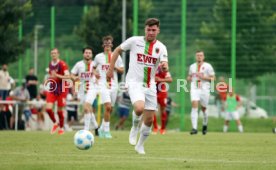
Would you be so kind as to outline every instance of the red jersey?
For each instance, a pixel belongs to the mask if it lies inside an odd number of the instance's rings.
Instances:
[[[220,99],[221,101],[225,101],[227,96],[228,89],[228,85],[224,86],[217,86],[217,90],[219,94]]]
[[[157,92],[159,96],[160,94],[166,96],[167,96],[167,90],[168,90],[165,84],[167,83],[164,82],[156,82],[157,84],[156,83],[157,87]],[[163,79],[166,78],[171,77],[171,76],[170,72],[166,71],[162,71],[162,70],[161,66],[158,66],[155,76]]]
[[[65,75],[65,71],[67,70],[68,72],[68,67],[66,63],[64,61],[60,60],[58,62],[54,64],[51,61],[49,64],[49,75],[50,75],[48,79],[50,79],[54,81],[55,81],[56,84],[52,84],[57,86],[53,92],[51,92],[55,94],[53,95],[60,95],[62,92],[62,79],[56,78],[51,78],[51,74],[53,70],[54,71],[58,74],[61,75]],[[68,91],[68,89],[65,90]]]

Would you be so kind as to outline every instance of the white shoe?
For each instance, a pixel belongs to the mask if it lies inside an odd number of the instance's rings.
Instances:
[[[135,144],[136,146],[137,139],[137,135],[139,130],[137,126],[137,128],[133,127],[132,126],[129,136],[129,143],[134,146]]]
[[[139,154],[145,155],[143,154],[145,154],[144,147],[145,146],[140,146],[136,145],[135,147],[135,151]]]

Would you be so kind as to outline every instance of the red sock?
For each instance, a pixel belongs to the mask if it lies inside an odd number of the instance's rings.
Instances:
[[[64,118],[63,111],[58,111],[59,120],[59,124],[60,128],[63,128],[64,124]]]
[[[156,119],[156,114],[154,114],[153,125],[154,129],[158,129],[157,118]]]
[[[53,123],[56,123],[56,121],[54,113],[52,110],[53,109],[46,109],[46,111],[48,114]]]
[[[166,127],[167,115],[166,111],[162,113],[161,118],[161,129],[165,129]]]

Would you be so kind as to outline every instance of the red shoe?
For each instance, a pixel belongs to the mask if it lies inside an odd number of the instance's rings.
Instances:
[[[166,130],[164,129],[160,129],[160,134],[162,135],[166,134]]]
[[[156,135],[158,133],[158,129],[157,128],[153,128],[152,133],[152,134]]]
[[[64,134],[64,130],[63,129],[59,129],[58,134],[60,135]]]
[[[51,130],[51,134],[53,134],[57,131],[58,125],[59,124],[54,124]]]

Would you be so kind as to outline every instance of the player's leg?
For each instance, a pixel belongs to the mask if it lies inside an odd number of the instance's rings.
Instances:
[[[135,145],[135,150],[140,154],[145,154],[144,147],[144,143],[150,134],[152,124],[153,120],[153,116],[155,113],[157,109],[157,99],[156,94],[152,93],[154,94],[145,94],[145,109],[143,119],[140,130],[140,136],[136,146]]]
[[[84,110],[84,129],[89,131],[90,129],[90,124],[92,124],[93,129],[98,129],[98,123],[97,123],[95,115],[93,111],[92,104],[93,104],[95,99],[96,99],[97,92],[93,90],[89,90],[84,96],[83,94],[83,101],[82,99]],[[95,131],[95,135],[99,135],[96,133]]]
[[[58,132],[58,134],[62,135],[63,133],[64,135],[64,118],[65,120],[64,113],[64,108],[66,105],[66,96],[67,94],[65,93],[63,93],[57,97],[57,101],[58,111],[57,111],[59,119],[59,128],[60,128]]]
[[[162,101],[161,99],[162,103],[161,101],[160,105],[161,121],[161,125],[160,134],[165,134],[166,127],[167,115],[166,109],[167,101],[167,97],[162,97]]]
[[[238,111],[234,111],[232,114],[234,119],[236,122],[239,132],[243,133],[241,132],[243,132],[243,128],[242,124],[240,120]]]
[[[158,113],[155,113],[153,117],[153,127],[152,134],[157,134],[158,130],[157,116],[155,115]],[[162,98],[162,97],[158,95],[157,96],[157,102],[160,106],[161,104],[162,100],[161,102]],[[160,111],[161,115],[162,115],[161,109]]]
[[[56,121],[54,112],[53,111],[53,105],[56,100],[56,96],[50,92],[48,92],[46,98],[46,111],[48,114],[54,125],[53,126],[51,130],[51,134],[53,134],[57,131],[58,125],[57,121]]]
[[[145,95],[140,86],[140,88],[135,86],[129,86],[128,91],[133,107],[132,118],[132,125],[129,136],[129,143],[132,145],[136,145],[138,132],[139,132],[139,124],[142,118],[142,115],[144,111],[145,103]]]
[[[105,138],[112,138],[112,136],[110,132],[110,124],[111,108],[112,108],[111,103],[110,89],[101,89],[101,103],[104,104],[104,115],[101,126],[99,129],[99,136]]]
[[[202,133],[203,135],[207,134],[208,119],[208,115],[206,111],[209,100],[209,96],[210,96],[209,92],[205,92],[203,91],[200,96],[201,109],[203,114],[203,122]]]
[[[199,94],[199,90],[197,89],[193,90],[191,90],[191,104],[192,102],[191,117],[192,129],[190,133],[192,135],[197,134],[197,130],[198,118],[198,103],[200,99]]]
[[[229,112],[225,112],[225,119],[224,123],[223,132],[227,132],[229,127],[229,123],[231,119],[231,113]]]

